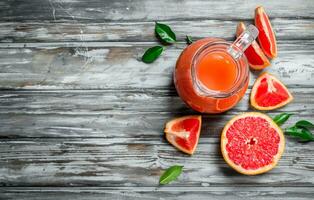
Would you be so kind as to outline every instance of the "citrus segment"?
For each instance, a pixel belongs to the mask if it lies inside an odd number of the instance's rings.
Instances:
[[[258,28],[259,32],[258,39],[259,43],[265,54],[267,56],[270,58],[275,58],[277,55],[277,47],[275,35],[268,17],[263,7],[262,8],[261,6],[256,8],[255,13],[255,26]]]
[[[230,109],[236,105],[238,103],[239,99],[238,95],[236,94],[232,96],[227,98],[219,99],[217,100],[216,107],[217,110],[226,110]]]
[[[272,110],[283,106],[287,104],[293,100],[292,96],[286,87],[277,78],[270,74],[265,72],[256,80],[253,86],[250,99],[251,101],[251,105],[255,108],[259,110]]]
[[[166,139],[169,140],[167,141],[177,148],[182,151],[189,154],[193,154],[197,146],[200,133],[201,125],[201,116],[184,116],[186,117],[182,117],[174,119],[168,122],[164,131],[166,135]]]
[[[239,115],[230,120],[224,128],[221,137],[221,151],[226,162],[237,171],[243,174],[250,175],[260,174],[268,171],[275,167],[284,150],[285,140],[282,131],[266,114],[252,112]]]
[[[268,66],[270,65],[270,63],[268,59],[265,55],[260,47],[256,41],[254,40],[250,46],[245,50],[245,54],[247,58],[249,64],[251,68],[259,70],[259,69],[263,69]],[[237,26],[236,32],[237,38],[246,28],[245,24],[242,22],[240,22]]]

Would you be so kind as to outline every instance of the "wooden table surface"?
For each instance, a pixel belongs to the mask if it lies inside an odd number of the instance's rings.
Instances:
[[[253,177],[241,175],[235,172],[223,161],[219,148],[219,138],[223,125],[234,115],[251,110],[248,100],[251,86],[259,72],[251,73],[250,86],[243,100],[233,109],[223,114],[215,115],[203,115],[202,133],[196,153],[190,157],[178,151],[166,142],[163,136],[163,124],[173,117],[196,113],[185,106],[176,93],[172,81],[172,74],[177,57],[186,46],[184,39],[187,34],[196,39],[207,37],[220,37],[230,41],[234,39],[235,27],[240,20],[251,24],[256,5],[263,5],[269,14],[277,36],[279,52],[278,56],[266,70],[276,75],[288,86],[295,98],[294,102],[281,109],[268,112],[271,117],[282,112],[296,113],[286,125],[291,125],[298,119],[314,120],[314,2],[310,0],[292,0],[260,1],[234,0],[226,2],[221,0],[210,1],[194,0],[131,0],[31,0],[1,0],[0,5],[0,185],[0,199],[57,199],[61,200],[74,199],[175,199],[314,199],[314,143],[300,143],[291,138],[287,138],[286,150],[277,167],[268,173]],[[177,34],[179,43],[168,47],[164,54],[153,64],[144,64],[139,60],[146,48],[158,43],[154,35],[154,24],[156,20],[169,24]],[[163,170],[174,164],[184,165],[184,171],[178,180],[166,186],[158,186],[159,177]]]

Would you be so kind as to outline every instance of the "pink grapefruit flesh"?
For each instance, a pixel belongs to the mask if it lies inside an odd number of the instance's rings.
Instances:
[[[194,116],[188,116],[177,118],[172,120],[167,123],[164,131],[167,139],[169,143],[170,143],[178,149],[188,154],[192,155],[194,152],[197,146],[201,128],[201,116],[196,116],[192,115]]]
[[[263,52],[263,51],[255,40],[254,40],[250,46],[245,50],[245,54],[247,58],[249,65],[252,69],[258,70],[263,69],[270,65],[270,63],[268,59]],[[246,30],[246,27],[244,23],[243,22],[239,22],[237,26],[236,33],[237,37],[244,31]]]
[[[276,38],[269,19],[263,7],[260,6],[255,9],[255,26],[258,28],[259,32],[258,39],[259,43],[265,54],[267,56],[270,58],[275,58],[277,55],[277,47]]]
[[[242,174],[251,175],[261,174],[270,170],[275,167],[284,150],[285,140],[281,129],[275,124],[271,118],[264,114],[255,112],[250,112],[235,117],[229,121],[223,130],[221,137],[221,151],[226,162],[234,169]]]
[[[276,77],[270,74],[265,72],[256,80],[252,88],[250,100],[253,107],[259,110],[272,110],[283,106],[287,104],[293,100],[293,97],[283,83],[279,81]]]

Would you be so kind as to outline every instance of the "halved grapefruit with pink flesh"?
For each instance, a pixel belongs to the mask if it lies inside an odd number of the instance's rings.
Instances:
[[[277,108],[279,108],[287,104],[293,100],[293,96],[291,94],[282,82],[281,82],[274,76],[266,72],[261,75],[260,76],[255,82],[252,89],[250,98],[251,104],[253,107],[259,110],[273,110]]]
[[[255,175],[267,172],[276,166],[279,159],[284,151],[285,139],[282,130],[275,124],[271,118],[264,114],[255,112],[249,112],[236,116],[227,123],[222,132],[221,139],[221,149],[223,157],[228,165],[240,173],[247,175]]]
[[[197,116],[191,115],[193,116],[187,116],[173,119],[167,123],[164,131],[165,133],[166,138],[170,144],[174,146],[178,149],[188,154],[192,155],[195,151],[198,143],[201,127],[201,116]]]

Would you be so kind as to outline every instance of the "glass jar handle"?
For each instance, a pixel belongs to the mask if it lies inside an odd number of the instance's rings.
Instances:
[[[241,57],[244,52],[251,44],[256,38],[258,36],[259,32],[257,28],[253,25],[249,25],[247,29],[244,31],[242,33],[229,47],[228,49],[228,53],[236,60]]]

